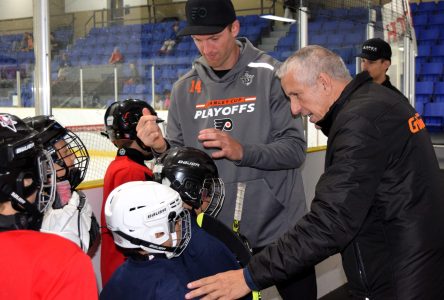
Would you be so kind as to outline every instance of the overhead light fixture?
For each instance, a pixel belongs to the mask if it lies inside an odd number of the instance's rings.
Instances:
[[[285,22],[294,23],[297,21],[294,19],[288,18],[276,16],[274,15],[263,15],[259,17],[263,18],[278,21]]]

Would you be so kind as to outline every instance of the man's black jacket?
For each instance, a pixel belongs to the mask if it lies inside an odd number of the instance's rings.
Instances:
[[[359,299],[444,299],[444,185],[440,180],[438,163],[427,131],[421,118],[402,96],[373,82],[365,71],[348,85],[323,119],[318,123],[328,138],[325,166],[325,172],[319,179],[310,212],[291,230],[272,245],[253,257],[248,267],[254,283],[261,289],[296,275],[307,266],[311,266],[336,253],[342,253],[344,267],[352,294]]]

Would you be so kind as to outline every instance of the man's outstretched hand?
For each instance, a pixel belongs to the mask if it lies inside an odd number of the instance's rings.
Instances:
[[[224,299],[228,300],[241,298],[241,297],[246,295],[251,291],[248,287],[245,281],[242,269],[230,271],[203,278],[199,280],[190,283],[186,286],[193,291],[186,294],[185,299],[192,299],[198,297],[203,300],[218,299]]]

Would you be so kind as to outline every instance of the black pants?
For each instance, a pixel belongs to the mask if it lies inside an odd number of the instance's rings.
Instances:
[[[313,267],[308,268],[303,272],[298,274],[287,281],[276,285],[278,291],[283,300],[317,300],[317,289],[315,269],[313,265]],[[258,248],[253,248],[253,254],[259,253],[264,247]]]

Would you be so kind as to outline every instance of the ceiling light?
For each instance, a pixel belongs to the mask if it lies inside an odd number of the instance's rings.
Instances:
[[[263,18],[273,20],[284,22],[296,23],[295,22],[297,21],[294,19],[288,18],[276,16],[274,15],[262,15],[261,18]]]

